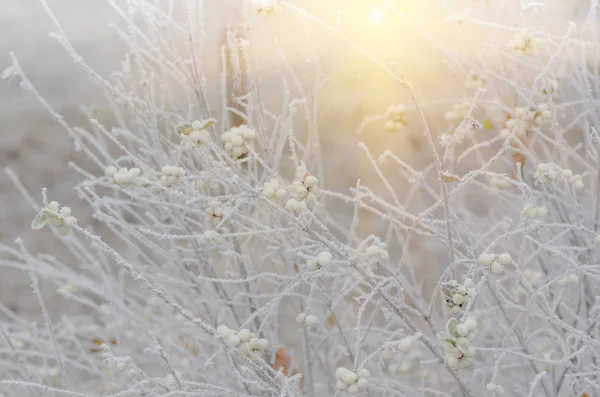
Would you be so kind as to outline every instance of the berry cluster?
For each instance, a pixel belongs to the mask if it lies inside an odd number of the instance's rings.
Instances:
[[[543,219],[547,216],[548,211],[547,207],[543,206],[539,206],[528,203],[524,208],[522,214],[523,212],[523,215],[530,219]]]
[[[107,177],[112,179],[113,183],[117,184],[121,188],[125,188],[134,185],[136,185],[141,172],[139,168],[135,167],[130,169],[124,168],[124,167],[117,170],[117,168],[113,166],[108,166],[105,170],[105,174]]]
[[[60,207],[59,202],[53,201],[43,207],[32,223],[32,229],[37,230],[43,227],[47,223],[58,228],[61,235],[68,235],[72,226],[76,225],[77,219],[71,215],[71,209],[68,207]]]
[[[367,248],[365,254],[366,252],[367,257],[372,258],[377,258],[378,260],[385,261],[389,259],[389,255],[386,249],[385,244],[375,244],[371,245]]]
[[[562,287],[575,284],[579,282],[579,278],[577,275],[571,274],[572,275],[567,275],[563,277],[558,280],[558,285]]]
[[[502,395],[504,394],[504,390],[503,387],[495,383],[491,382],[486,385],[486,389],[490,392],[494,393],[497,395]]]
[[[256,353],[263,354],[267,349],[269,345],[268,339],[259,338],[253,333],[247,329],[242,329],[238,332],[224,325],[220,325],[217,329],[218,334],[225,339],[244,354]]]
[[[212,201],[205,210],[206,214],[210,216],[213,224],[215,225],[219,224],[222,220],[224,215],[224,211],[223,209],[217,201]]]
[[[199,145],[209,141],[210,139],[210,133],[206,129],[215,123],[215,119],[211,119],[204,121],[196,120],[190,124],[186,124],[178,127],[178,132],[181,134],[182,138],[185,137],[189,138],[195,145]]]
[[[316,328],[319,322],[317,317],[313,315],[309,314],[307,314],[303,312],[299,314],[296,318],[296,323],[304,326],[308,328]]]
[[[574,190],[579,192],[583,190],[585,187],[581,174],[574,174],[572,170],[568,169],[563,169],[555,163],[542,163],[537,166],[534,176],[537,184],[548,184],[553,182],[561,176]]]
[[[406,114],[408,110],[407,106],[403,104],[389,106],[386,113],[387,121],[384,127],[386,131],[391,132],[397,132],[405,128],[407,124],[406,119]]]
[[[455,369],[459,368],[462,369],[467,368],[470,364],[469,359],[476,355],[475,347],[470,342],[476,337],[478,324],[476,320],[472,318],[467,318],[464,322],[456,324],[456,322],[452,323],[449,328],[449,332],[452,337],[444,340],[443,345],[445,353],[445,360],[448,366]]]
[[[473,280],[470,278],[465,278],[463,284],[458,284],[457,280],[452,280],[442,285],[442,289],[445,296],[446,303],[450,310],[451,314],[457,314],[468,301],[469,297],[474,297],[476,293]]]
[[[175,166],[163,166],[161,169],[161,173],[163,174],[160,179],[160,184],[166,187],[171,187],[177,185],[181,182],[181,178],[186,175],[185,169]]]
[[[510,265],[514,262],[510,254],[506,253],[497,254],[493,253],[479,255],[478,259],[479,263],[486,267],[491,273],[497,275],[503,272],[505,267]]]
[[[514,117],[512,117],[506,121],[504,127],[500,132],[500,136],[503,138],[507,138],[514,129],[515,133],[515,136],[519,138],[525,138],[529,132],[534,130],[536,128],[544,126],[551,122],[552,118],[552,114],[547,104],[540,104],[537,108],[533,107],[528,110],[522,107],[515,108]]]
[[[256,134],[254,130],[245,125],[241,125],[241,126],[233,128],[222,135],[222,139],[223,146],[228,155],[236,159],[240,158],[249,152],[250,144],[256,139]]]
[[[263,195],[268,199],[272,201],[278,201],[284,199],[286,194],[286,190],[282,187],[277,179],[272,179],[271,181],[267,182],[263,185]]]
[[[354,395],[360,392],[365,391],[368,384],[368,380],[371,375],[369,371],[363,368],[355,372],[343,367],[337,368],[335,373],[336,379],[336,388],[341,391],[345,390]]]

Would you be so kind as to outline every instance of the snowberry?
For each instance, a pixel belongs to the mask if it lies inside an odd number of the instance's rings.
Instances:
[[[370,371],[364,368],[362,368],[357,371],[357,375],[362,378],[369,378],[371,375]]]
[[[479,263],[487,267],[487,266],[491,266],[492,262],[494,261],[496,256],[493,254],[481,254],[478,259]]]
[[[458,293],[453,295],[452,300],[454,304],[459,305],[463,303],[465,299],[464,300],[464,295],[458,294]]]
[[[503,254],[499,254],[497,259],[503,266],[507,266],[512,264],[513,261],[511,256],[507,253],[501,253]]]
[[[357,379],[357,374],[353,372],[349,371],[344,374],[341,379],[347,385],[352,385]]]
[[[271,181],[264,184],[263,187],[263,195],[268,199],[272,201],[276,201],[281,200],[285,197],[286,191],[279,183],[277,179],[272,179]]]
[[[477,323],[475,319],[471,318],[467,318],[464,322],[463,324],[466,326],[469,331],[472,331],[476,329],[477,327]]]
[[[503,178],[493,177],[491,181],[492,186],[499,190],[504,190],[509,187],[509,182],[507,181]]]
[[[251,339],[252,335],[252,333],[247,329],[243,329],[238,332],[238,336],[239,336],[241,341],[243,342],[247,342]]]
[[[459,336],[466,336],[469,332],[469,330],[467,326],[463,324],[459,324],[458,326],[457,324],[456,330]]]
[[[223,209],[217,201],[212,201],[205,210],[206,214],[210,216],[213,224],[215,225],[219,224],[222,220],[225,214],[225,213]]]
[[[527,218],[534,219],[538,218],[543,219],[547,215],[548,211],[547,207],[543,206],[537,206],[532,204],[528,204],[523,208],[523,213]]]
[[[359,388],[357,383],[352,383],[354,384],[349,385],[347,391],[351,394],[357,394],[359,392]]]
[[[318,324],[318,319],[316,316],[312,315],[307,315],[304,321],[304,324],[309,328],[315,328]]]
[[[316,195],[318,191],[318,185],[319,181],[315,176],[308,175],[301,181],[294,181],[292,184],[292,191],[296,200],[301,202],[304,201],[311,202],[316,199]]]
[[[368,381],[367,377],[362,377],[357,380],[356,384],[361,392],[365,390],[367,386],[369,381]]]
[[[575,284],[579,282],[579,279],[577,275],[575,275],[571,274],[563,277],[558,280],[558,282],[559,286],[563,287],[569,285]]]
[[[162,176],[160,179],[160,183],[164,186],[169,187],[177,185],[180,183],[182,177],[186,175],[186,171],[183,168],[174,166],[163,166],[161,169]]]
[[[256,137],[256,133],[252,129],[245,125],[240,125],[242,126],[235,127],[224,133],[221,138],[222,144],[228,155],[236,159],[237,159],[248,153],[252,142]]]
[[[365,253],[368,257],[373,258],[377,258],[382,261],[389,259],[389,255],[387,251],[385,249],[385,245],[383,244],[378,245],[374,244],[373,244],[366,249]]]
[[[409,108],[402,104],[389,106],[386,113],[387,120],[384,127],[386,131],[391,132],[396,132],[401,130],[407,126],[406,118],[406,114]]]
[[[239,335],[231,335],[228,339],[231,344],[235,347],[237,347],[239,346],[241,342],[241,337],[240,339]]]
[[[327,252],[328,251],[324,251],[320,253],[319,253],[317,257],[317,261],[319,266],[322,267],[329,267],[331,263],[332,257],[331,253]]]
[[[307,314],[303,312],[303,313],[298,314],[296,318],[296,323],[299,324],[304,324],[305,320],[307,316]]]

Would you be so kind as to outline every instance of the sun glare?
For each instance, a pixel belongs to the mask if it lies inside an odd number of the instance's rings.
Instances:
[[[381,9],[377,8],[372,11],[369,17],[370,22],[373,24],[380,24],[383,20],[384,15]]]

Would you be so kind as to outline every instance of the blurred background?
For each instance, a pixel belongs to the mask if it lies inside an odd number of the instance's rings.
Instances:
[[[536,27],[558,35],[565,34],[568,20],[583,21],[588,13],[588,2],[583,0],[549,0],[538,2],[545,7],[531,6],[523,16],[520,1],[468,0],[446,1],[305,0],[292,2],[333,27],[338,26],[343,33],[394,70],[400,69],[424,104],[434,135],[444,128],[443,113],[459,100],[471,98],[463,82],[465,60],[481,65],[481,55],[489,43],[503,42],[511,33],[448,18],[469,10],[480,18],[513,26],[535,22]],[[422,129],[414,116],[409,119],[409,128],[396,135],[384,131],[382,122],[373,123],[358,137],[355,131],[365,117],[383,115],[389,105],[408,102],[408,93],[384,71],[330,31],[309,20],[303,20],[296,11],[288,9],[283,16],[269,19],[250,16],[253,26],[253,44],[266,106],[278,110],[282,91],[282,76],[288,68],[279,55],[281,48],[290,66],[301,80],[314,82],[319,73],[330,77],[319,96],[319,128],[326,157],[325,185],[332,190],[345,190],[358,177],[369,180],[373,174],[356,147],[357,141],[364,140],[376,156],[388,147],[411,163],[421,167],[429,161],[422,142]],[[81,178],[67,166],[70,161],[85,165],[85,158],[75,151],[67,134],[31,94],[20,89],[18,82],[0,81],[0,166],[12,168],[20,177],[26,189],[39,201],[41,188],[46,187],[50,198],[72,208],[81,225],[94,225],[89,211],[71,189]],[[9,51],[13,51],[41,96],[72,125],[85,127],[87,123],[80,105],[103,110],[103,94],[48,33],[57,30],[38,0],[0,0],[0,70],[10,65]],[[117,69],[128,50],[111,27],[111,23],[125,24],[121,16],[105,0],[47,0],[48,4],[76,50],[93,69],[106,78]],[[245,11],[240,0],[204,0],[205,38],[202,54],[210,102],[218,103],[219,48],[223,43],[226,25],[240,23]],[[53,252],[53,238],[30,231],[30,223],[36,212],[23,198],[3,171],[0,177],[0,243],[12,244],[16,237],[23,237],[32,252]],[[16,308],[26,304],[20,296],[29,281],[4,272],[0,278],[0,302]],[[188,57],[187,42],[175,50]],[[170,1],[152,1],[160,6],[167,6]],[[318,64],[311,60],[317,54]]]

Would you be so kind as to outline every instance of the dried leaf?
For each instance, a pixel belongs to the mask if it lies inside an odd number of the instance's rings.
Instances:
[[[458,176],[445,171],[444,171],[440,173],[440,178],[441,176],[442,181],[449,183],[450,182],[456,182],[460,180],[460,177]]]
[[[334,323],[334,318],[331,314],[327,319],[330,325],[333,326],[335,322]]]
[[[277,371],[281,370],[284,375],[288,376],[292,376],[298,373],[295,367],[291,368],[292,362],[291,356],[289,354],[283,347],[277,349],[275,356],[274,369]],[[304,377],[302,376],[299,384],[303,389],[304,385]]]

